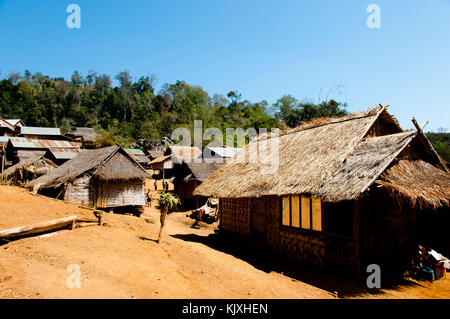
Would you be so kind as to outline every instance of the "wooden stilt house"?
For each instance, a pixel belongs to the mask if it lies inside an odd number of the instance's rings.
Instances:
[[[83,150],[78,156],[62,165],[49,173],[28,183],[28,187],[38,187],[43,194],[47,194],[51,193],[64,200],[73,203],[96,208],[109,209],[130,206],[139,208],[145,205],[145,179],[149,177],[148,173],[126,152],[121,148],[117,146],[113,146],[105,148],[93,150]]]
[[[276,252],[323,267],[328,265],[343,266],[358,274],[365,273],[368,264],[379,264],[384,271],[408,264],[415,252],[417,243],[431,242],[436,234],[449,233],[450,175],[447,168],[418,126],[416,131],[403,131],[394,117],[387,112],[386,107],[380,107],[368,111],[337,118],[319,119],[280,133],[260,136],[247,145],[244,150],[211,175],[195,190],[193,194],[220,198],[220,230],[235,233],[263,241]],[[435,247],[450,247],[448,236],[443,235],[441,242],[434,242]],[[276,170],[266,170],[267,163],[278,165]],[[253,153],[256,149],[261,157],[255,161]],[[271,147],[277,148],[275,152],[269,151]]]

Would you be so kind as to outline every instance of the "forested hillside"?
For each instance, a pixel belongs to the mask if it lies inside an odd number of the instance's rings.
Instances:
[[[51,78],[41,73],[26,72],[22,73],[10,73],[8,77],[0,81],[0,115],[4,118],[21,118],[28,126],[60,127],[65,133],[76,127],[95,127],[100,134],[97,143],[99,147],[117,143],[125,147],[137,145],[146,148],[161,142],[164,137],[170,137],[173,130],[178,127],[185,127],[193,131],[193,120],[203,120],[203,128],[216,127],[225,132],[225,128],[258,128],[293,127],[317,117],[347,115],[346,105],[332,100],[318,104],[301,102],[291,95],[283,96],[271,106],[265,101],[253,101],[243,100],[239,92],[231,91],[226,96],[217,94],[210,95],[200,87],[191,85],[183,81],[163,85],[159,92],[155,92],[155,76],[142,76],[134,82],[128,71],[119,72],[115,77],[119,86],[113,86],[110,76],[90,71],[85,77],[75,71],[69,81],[62,78]],[[448,163],[450,160],[450,133],[427,133],[436,150]]]
[[[160,142],[163,137],[170,137],[173,130],[178,127],[186,127],[192,130],[194,120],[203,120],[203,128],[216,127],[224,131],[225,128],[275,128],[283,125],[294,126],[319,116],[330,116],[346,114],[345,106],[332,100],[316,105],[312,103],[301,103],[290,95],[280,98],[273,106],[264,101],[253,101],[243,100],[240,93],[231,90],[226,96],[215,94],[211,96],[200,87],[190,85],[182,80],[171,84],[164,84],[159,92],[155,92],[155,76],[142,76],[134,82],[128,70],[115,75],[118,85],[113,87],[110,76],[90,71],[85,77],[75,71],[70,80],[49,77],[40,73],[33,74],[27,70],[23,73],[12,73],[0,82],[0,115],[4,118],[22,118],[28,126],[60,127],[64,132],[80,126],[95,127],[100,134],[99,143],[103,145],[117,143],[123,146],[133,145],[137,142],[142,146]]]

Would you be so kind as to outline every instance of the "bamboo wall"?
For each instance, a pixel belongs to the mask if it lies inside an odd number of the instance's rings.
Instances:
[[[83,204],[87,206],[93,206],[93,195],[89,185],[90,181],[90,177],[81,177],[72,182],[68,182],[66,185],[66,189],[64,193],[64,200],[68,202],[80,205]]]
[[[280,197],[274,196],[266,196],[261,198],[243,199],[220,199],[220,228],[229,231],[251,237],[259,237],[262,235],[264,240],[271,249],[276,252],[297,260],[303,261],[320,266],[324,266],[326,246],[323,233],[303,230],[296,230],[281,226],[280,207]]]
[[[99,208],[122,207],[125,206],[143,206],[146,204],[145,197],[145,186],[144,181],[140,183],[117,183],[113,184],[99,183],[96,189],[98,193],[96,199],[96,207]]]
[[[144,182],[140,183],[117,183],[113,184],[101,183],[91,183],[90,177],[81,177],[72,182],[67,182],[64,194],[64,200],[68,202],[80,205],[82,204],[91,207],[95,205],[98,208],[104,208],[128,206],[144,206],[146,203]]]

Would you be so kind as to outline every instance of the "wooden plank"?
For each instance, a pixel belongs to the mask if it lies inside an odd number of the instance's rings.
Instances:
[[[74,228],[77,218],[76,216],[66,217],[67,218],[56,219],[36,224],[29,226],[24,226],[16,228],[4,230],[0,231],[0,240],[7,240],[19,237],[33,235],[51,231],[54,231],[70,227],[72,229]]]

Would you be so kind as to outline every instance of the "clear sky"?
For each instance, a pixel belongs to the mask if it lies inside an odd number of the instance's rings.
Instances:
[[[390,110],[400,121],[404,129],[412,128],[411,119],[414,115],[420,123],[431,121],[426,130],[450,129],[450,0],[340,0],[153,0],[130,0],[126,1],[100,0],[52,0],[48,1],[0,0],[0,70],[4,77],[11,71],[41,72],[54,77],[63,76],[68,80],[75,69],[85,75],[90,69],[112,76],[127,68],[136,79],[142,75],[156,74],[159,86],[181,80],[203,87],[210,95],[236,90],[242,93],[243,98],[253,101],[267,100],[270,104],[285,94],[291,94],[301,100],[308,99],[314,101],[327,96],[349,104],[349,111],[360,111],[379,104],[390,104]],[[67,17],[66,8],[73,2],[81,7],[81,29],[69,29],[66,24]],[[366,22],[369,15],[366,10],[370,4],[378,4],[381,10],[381,29],[368,29]]]

